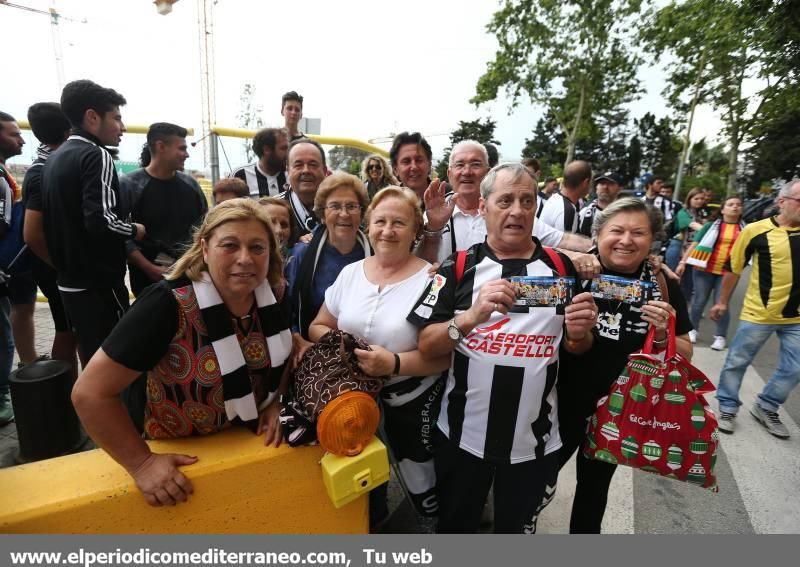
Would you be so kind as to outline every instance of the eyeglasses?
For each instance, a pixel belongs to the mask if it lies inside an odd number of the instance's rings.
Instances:
[[[326,209],[336,213],[340,213],[344,209],[349,215],[361,209],[361,205],[354,203],[345,203],[345,204],[334,202],[329,204],[325,207]]]
[[[458,173],[468,168],[471,170],[479,170],[485,168],[486,166],[483,162],[479,161],[472,161],[467,163],[463,162],[456,162],[449,168]]]
[[[792,200],[793,201],[800,202],[800,198],[787,196],[782,197],[780,198]]]
[[[382,169],[382,167],[378,164],[369,164],[367,168],[368,171],[375,170],[381,171]]]

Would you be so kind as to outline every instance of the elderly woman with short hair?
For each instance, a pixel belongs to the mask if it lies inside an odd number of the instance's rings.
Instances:
[[[147,372],[144,437],[156,440],[217,433],[233,424],[243,424],[265,436],[265,444],[280,444],[282,437],[278,421],[280,392],[285,388],[285,370],[292,346],[283,296],[282,261],[269,216],[255,201],[239,198],[222,203],[211,209],[194,237],[192,246],[176,263],[164,280],[147,288],[113,330],[77,380],[71,397],[83,424],[92,439],[129,472],[150,505],[173,505],[192,494],[192,484],[177,468],[194,463],[198,459],[182,454],[154,454],[139,434],[120,398],[121,392],[135,382],[140,373]]]
[[[295,346],[294,364],[298,364],[304,353],[312,344],[309,340],[309,326],[316,316],[324,302],[326,290],[332,285],[344,267],[372,255],[367,238],[360,229],[363,214],[368,204],[367,193],[361,181],[353,175],[338,172],[322,180],[315,197],[314,212],[324,223],[314,231],[311,241],[307,244],[300,242],[292,249],[285,272],[290,296],[292,333]]]
[[[690,359],[693,353],[688,333],[691,328],[685,300],[677,283],[655,273],[649,258],[652,242],[662,240],[663,222],[659,211],[634,198],[621,198],[596,214],[592,230],[596,243],[596,253],[602,267],[601,275],[611,275],[653,283],[653,299],[639,307],[623,302],[595,297],[598,313],[592,347],[579,358],[563,351],[558,384],[559,416],[559,430],[563,445],[560,451],[560,466],[564,465],[584,442],[587,419],[594,413],[597,400],[608,393],[612,385],[627,364],[628,355],[642,349],[649,327],[656,327],[655,343],[664,345],[670,316],[676,316],[677,351]],[[570,533],[600,533],[610,483],[616,467],[607,463],[586,459],[579,450],[577,457],[577,485],[570,523]],[[589,291],[591,282],[585,281],[584,289]]]
[[[310,339],[317,341],[330,330],[339,329],[362,338],[370,344],[372,351],[355,350],[362,368],[368,375],[389,377],[380,394],[382,403],[386,440],[398,462],[413,503],[420,513],[432,515],[436,512],[432,436],[432,426],[442,389],[440,373],[449,366],[449,357],[423,358],[418,349],[418,329],[404,318],[430,281],[429,263],[413,255],[413,245],[422,229],[423,218],[416,194],[408,188],[390,186],[378,192],[367,210],[366,225],[374,255],[345,267],[325,294],[325,301],[309,330]],[[385,508],[382,514],[374,507],[373,513],[380,516],[388,512]],[[380,505],[373,496],[371,504],[375,507]]]

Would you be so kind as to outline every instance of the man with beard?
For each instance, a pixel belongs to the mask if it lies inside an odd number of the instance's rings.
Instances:
[[[257,162],[241,167],[232,173],[232,177],[238,178],[248,184],[250,197],[256,199],[263,196],[276,196],[283,191],[287,182],[286,166],[289,142],[287,130],[272,128],[265,128],[257,132],[253,138],[252,149],[258,158]]]
[[[288,155],[289,177],[289,189],[278,196],[288,202],[292,212],[291,218],[292,222],[291,231],[287,246],[290,250],[301,237],[311,232],[321,223],[313,211],[314,201],[318,187],[326,176],[327,167],[325,153],[320,144],[313,140],[306,138],[302,138],[290,143]]]
[[[0,112],[0,239],[8,237],[8,232],[11,228],[11,221],[12,205],[19,193],[15,179],[5,168],[7,159],[20,154],[25,143],[15,119],[10,115],[4,112]],[[7,295],[7,289],[3,289],[4,293],[0,294],[0,426],[14,420],[14,414],[11,402],[8,379],[13,361],[13,355],[14,345],[9,318],[11,306]]]
[[[597,212],[603,210],[612,202],[618,198],[622,187],[622,180],[621,176],[608,170],[597,178],[595,187],[596,199],[579,212],[578,228],[577,232],[591,238],[592,225]]]
[[[120,183],[123,193],[128,201],[132,220],[148,226],[148,234],[144,240],[131,239],[126,243],[132,292],[137,296],[150,284],[161,280],[163,275],[190,245],[194,228],[200,224],[208,209],[206,198],[196,180],[183,172],[185,160],[189,157],[186,140],[187,130],[180,126],[168,123],[155,123],[150,126],[147,136],[147,143],[151,156],[151,161],[147,166],[122,177]]]

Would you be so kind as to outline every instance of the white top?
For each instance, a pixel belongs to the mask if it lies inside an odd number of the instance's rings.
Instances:
[[[452,248],[453,237],[450,229],[454,229],[455,236],[456,250],[466,250],[475,244],[481,243],[485,240],[487,233],[484,216],[479,214],[471,215],[464,213],[456,204],[450,221],[445,225],[441,238],[437,255],[437,262],[441,263],[455,252]],[[564,233],[540,221],[535,220],[532,234],[538,238],[543,245],[555,248],[559,245]],[[427,215],[424,220],[427,222]]]
[[[559,230],[563,230],[567,232],[576,232],[578,225],[578,212],[580,207],[576,207],[573,203],[560,194],[554,193],[551,197],[544,202],[542,211],[539,220]],[[571,222],[568,223],[565,217],[568,207],[573,213],[571,216]]]
[[[367,279],[364,269],[365,259],[345,266],[333,284],[325,291],[325,305],[330,313],[337,319],[337,325],[339,329],[360,337],[370,344],[379,345],[394,353],[401,353],[416,350],[418,342],[419,329],[407,321],[406,317],[427,287],[430,281],[428,274],[430,264],[426,263],[422,269],[403,281],[384,286],[382,290]],[[417,390],[427,388],[439,375],[424,380],[422,386],[402,398],[413,399],[417,394]],[[409,376],[398,376],[386,381],[387,386],[409,378]]]

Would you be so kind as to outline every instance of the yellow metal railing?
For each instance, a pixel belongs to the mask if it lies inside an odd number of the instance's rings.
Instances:
[[[314,140],[323,145],[341,145],[351,147],[362,150],[369,153],[375,153],[388,158],[389,152],[377,146],[352,138],[326,136],[307,134],[307,137]],[[253,130],[237,128],[229,128],[216,125],[213,125],[211,131],[218,136],[242,138],[252,138],[257,131]]]

